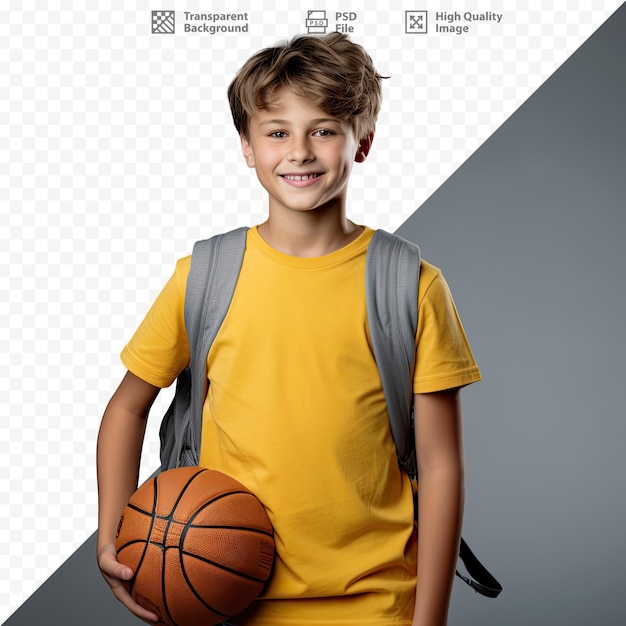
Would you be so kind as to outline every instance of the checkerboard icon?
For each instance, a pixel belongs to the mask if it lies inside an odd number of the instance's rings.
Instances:
[[[175,11],[165,11],[162,10],[158,11],[152,11],[152,34],[173,34],[175,31]]]
[[[405,33],[410,34],[426,34],[428,31],[428,11],[405,11]]]

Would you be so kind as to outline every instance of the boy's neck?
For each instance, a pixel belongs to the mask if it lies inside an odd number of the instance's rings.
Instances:
[[[320,257],[331,253],[349,244],[361,234],[364,228],[350,221],[343,215],[313,215],[305,213],[285,216],[270,216],[265,222],[259,225],[258,230],[260,236],[273,248],[285,254],[298,257]]]

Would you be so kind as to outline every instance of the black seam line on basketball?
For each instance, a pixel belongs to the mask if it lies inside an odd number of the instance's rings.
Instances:
[[[122,545],[117,548],[118,553],[130,546],[134,544],[141,543],[153,543],[153,542],[145,540],[146,539],[136,539],[134,540],[128,541],[128,542]]]
[[[172,508],[166,517],[158,516],[162,519],[167,519],[167,523],[163,535],[163,544],[156,544],[163,552],[163,562],[165,565],[166,559],[166,546],[168,533],[172,520],[175,511],[186,490],[194,479],[200,474],[207,470],[202,467],[199,471],[192,475],[181,490]],[[168,604],[165,583],[165,567],[163,567],[161,574],[161,584],[164,609],[170,621],[174,626],[178,626],[171,613]],[[156,505],[155,503],[154,513],[156,518]],[[188,580],[187,582],[191,589],[191,587]]]
[[[165,516],[159,516],[163,519],[167,519],[168,523],[165,529],[164,534],[165,538],[174,515],[176,509],[184,495],[185,492],[195,478],[206,471],[206,468],[199,468],[199,470],[189,478],[187,482],[182,488],[172,508],[169,513]],[[156,508],[155,513],[156,515]]]
[[[167,523],[164,530],[163,537],[163,545],[156,544],[165,552],[169,530],[175,514],[176,509],[184,495],[185,492],[196,477],[205,472],[207,468],[201,468],[191,476],[181,490],[173,506],[168,515],[164,517],[158,516],[162,519],[167,519]],[[171,622],[176,625],[175,621],[172,617],[168,606],[165,588],[165,579],[164,572],[163,570],[161,583],[162,589],[162,596],[165,610]],[[153,511],[156,518],[156,501]],[[221,616],[225,614],[218,612]],[[189,580],[188,582],[189,586],[191,587]]]
[[[169,620],[174,626],[178,626],[177,622],[173,618],[169,609],[166,592],[165,583],[166,559],[164,546],[160,546],[163,552],[163,557],[161,573],[161,596],[163,600],[163,606]]]
[[[179,553],[179,563],[180,569],[186,582],[188,587],[196,597],[201,604],[214,613],[223,617],[231,617],[232,615],[222,612],[215,608],[211,605],[203,598],[199,594],[194,587],[193,584],[188,575],[182,558],[182,553]]]
[[[224,565],[215,562],[211,560],[197,555],[193,553],[182,550],[179,554],[204,562],[224,571],[226,571],[239,577],[255,582],[261,583],[261,584],[265,583],[265,579],[260,579],[250,575],[245,574],[237,570],[232,569]]]
[[[205,530],[228,530],[245,531],[253,534],[262,535],[271,539],[275,538],[273,532],[253,527],[226,525],[196,524],[185,524],[178,543],[183,543],[188,529]],[[148,541],[156,545],[165,546],[165,536],[163,542],[159,542],[149,539]],[[124,546],[134,543],[147,541],[143,539],[140,540],[133,540]],[[155,519],[168,519],[156,516]],[[182,525],[182,522],[177,522]]]
[[[193,523],[193,520],[206,508],[217,501],[230,495],[243,494],[247,496],[255,497],[251,492],[243,490],[237,490],[220,494],[203,504],[189,519],[185,524],[179,538],[179,545],[183,546],[185,541],[187,532]]]
[[[141,513],[147,516],[153,517],[154,516],[152,512],[148,511],[145,510],[129,502],[128,505],[127,503],[128,508],[132,509],[137,512]]]
[[[273,538],[273,534],[272,532],[257,528],[242,526],[219,525],[205,524],[188,524],[187,527],[192,528],[204,530],[204,529],[219,530],[239,530],[248,531],[253,533],[260,534]]]
[[[137,572],[139,571],[145,557],[148,548],[149,542],[146,542],[140,558],[138,563],[136,567],[133,572],[134,576],[129,583],[129,592],[132,592],[135,583],[137,579]],[[158,489],[158,485],[156,477],[152,479],[153,487],[153,511],[156,511]],[[150,526],[148,532],[148,538],[151,536],[154,525],[154,518],[153,516],[150,522]]]
[[[242,494],[247,496],[256,497],[251,492],[244,490],[238,490],[234,491],[230,491],[219,495],[208,501],[194,513],[194,515],[188,520],[183,529],[179,538],[178,546],[184,546],[186,535],[189,529],[193,525],[193,521],[200,513],[200,512],[215,502],[230,495]],[[183,568],[182,561],[182,556],[181,557],[181,568]],[[163,545],[166,545],[165,540]],[[182,555],[182,551],[179,553]]]
[[[190,477],[187,482],[182,488],[173,506],[168,515],[163,519],[168,519],[163,533],[163,545],[165,546],[167,542],[168,535],[171,524],[174,518],[174,514],[178,505],[183,497],[184,493],[196,477],[201,474],[208,470],[205,468],[198,468],[200,469]],[[154,511],[156,516],[156,505]]]
[[[195,478],[208,470],[205,468],[200,468],[199,471],[192,475],[187,482],[182,488],[168,516],[169,518],[173,514],[176,509],[186,490]]]
[[[229,491],[218,495],[206,502],[191,516],[187,522],[186,527],[193,523],[193,521],[203,510],[217,501],[226,497],[233,495],[243,495],[255,498],[254,494],[249,491],[243,490],[237,490],[233,491]]]

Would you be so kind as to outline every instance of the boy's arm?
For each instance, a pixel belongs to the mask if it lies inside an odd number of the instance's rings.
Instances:
[[[445,626],[458,554],[464,500],[461,413],[459,388],[446,391],[414,395],[415,430],[419,483],[419,505],[417,583],[413,626]]]
[[[104,577],[118,600],[142,620],[158,621],[157,616],[143,608],[133,601],[122,582],[132,577],[132,570],[117,561],[115,541],[118,524],[122,510],[137,487],[141,452],[145,431],[148,412],[160,390],[128,371],[108,404],[102,420],[98,437],[97,458],[98,500],[99,504],[97,554],[98,564]]]

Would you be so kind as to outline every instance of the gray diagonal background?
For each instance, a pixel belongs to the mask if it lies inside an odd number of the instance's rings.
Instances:
[[[420,242],[424,256],[443,266],[485,379],[465,392],[464,402],[468,492],[464,536],[506,587],[499,600],[482,600],[461,585],[456,586],[451,624],[526,626],[530,624],[623,624],[620,566],[624,551],[621,535],[626,525],[626,501],[624,488],[626,425],[621,390],[626,378],[625,284],[626,186],[626,8],[625,4],[400,228],[400,234]]]
[[[626,468],[622,450],[626,432],[620,389],[625,380],[624,281],[626,134],[623,117],[626,109],[626,8],[625,4],[400,228],[399,233],[420,243],[424,256],[445,270],[484,376],[484,382],[465,391],[468,496],[464,536],[506,587],[499,600],[483,600],[459,583],[453,597],[451,624],[486,625],[566,624],[573,626],[623,621],[620,590],[621,533],[626,524],[623,478]],[[95,566],[93,535],[5,624],[19,626],[44,622],[62,625],[139,624],[112,597]]]

